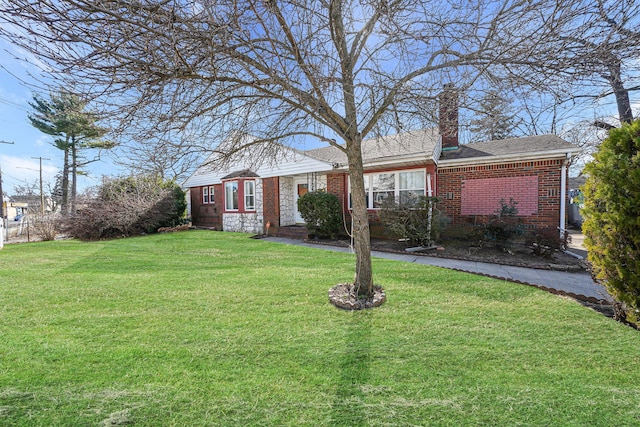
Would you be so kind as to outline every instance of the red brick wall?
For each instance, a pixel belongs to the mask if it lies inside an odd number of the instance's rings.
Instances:
[[[344,208],[348,206],[347,181],[347,173],[337,173],[335,174],[327,174],[327,192],[334,194],[339,198]]]
[[[463,181],[461,191],[461,216],[476,215],[493,215],[501,205],[501,200],[508,204],[511,199],[517,201],[518,216],[530,216],[538,213],[538,176],[522,176],[493,178],[469,179]]]
[[[192,225],[199,227],[208,227],[220,230],[222,229],[223,194],[223,189],[222,184],[216,184],[214,191],[214,199],[215,203],[211,204],[203,204],[202,187],[190,187],[191,203],[191,209]]]
[[[347,221],[347,227],[350,223],[351,217],[348,207],[348,173],[339,173],[327,175],[327,192],[332,193],[337,195],[342,203],[345,221]],[[368,212],[370,227],[370,233],[372,237],[385,238],[389,238],[378,216],[377,210],[369,210]],[[418,169],[426,169],[427,173],[431,175],[431,188],[435,194],[436,167],[433,163],[415,168],[402,167],[366,170],[365,174],[390,171]]]
[[[347,228],[351,220],[351,215],[348,208],[349,204],[348,195],[348,173],[341,173],[339,174],[329,174],[327,177],[327,192],[338,195],[343,207],[344,219],[347,223]],[[368,212],[370,227],[370,233],[372,237],[383,238],[389,238],[378,216],[377,210],[369,210]],[[409,170],[412,168],[402,167],[390,168],[369,170],[365,171],[365,174],[371,173],[392,171],[401,170]],[[435,170],[435,165],[431,164],[419,167],[419,169],[427,168],[427,173],[431,174],[433,184],[434,180]],[[435,190],[434,185],[431,189]]]
[[[279,177],[264,178],[262,182],[263,200],[263,205],[264,225],[269,221],[271,227],[280,227],[280,213],[279,190]]]
[[[498,183],[506,185],[512,193],[523,222],[532,228],[559,227],[560,209],[560,180],[562,159],[553,160],[445,168],[439,168],[437,175],[437,195],[440,199],[440,208],[452,221],[453,225],[487,221],[492,213],[500,208],[499,199],[504,198],[508,202],[507,192],[500,193],[495,207],[491,210],[489,204],[494,203],[496,195],[487,195],[487,189],[496,192]],[[478,212],[474,215],[468,213],[471,206]],[[479,203],[482,198],[486,198],[486,204]],[[537,180],[537,192],[534,188]],[[485,188],[481,188],[479,184],[484,184]],[[538,200],[532,200],[535,194]]]

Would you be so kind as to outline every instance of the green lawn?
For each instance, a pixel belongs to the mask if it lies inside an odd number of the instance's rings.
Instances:
[[[95,243],[72,241],[8,245],[0,253],[0,425],[7,426],[329,426],[502,425],[623,426],[640,424],[640,334],[577,303],[530,287],[431,267],[375,259],[376,282],[384,286],[389,299],[381,308],[359,312],[340,311],[328,303],[327,290],[335,284],[353,279],[353,255],[275,244],[239,234],[193,231]]]

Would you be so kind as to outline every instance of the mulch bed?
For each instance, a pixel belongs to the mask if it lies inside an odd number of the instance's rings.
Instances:
[[[379,286],[374,286],[374,293],[372,298],[362,298],[358,297],[355,285],[350,283],[346,283],[336,285],[329,290],[329,299],[332,304],[339,308],[347,310],[359,310],[377,307],[383,304],[387,298],[383,288]]]
[[[569,271],[588,271],[589,267],[587,262],[561,252],[556,252],[549,258],[538,256],[532,253],[532,251],[525,248],[508,252],[503,251],[496,247],[485,247],[479,248],[471,246],[464,242],[456,241],[440,242],[437,248],[411,252],[412,255],[464,260],[489,263],[550,270]],[[409,247],[405,242],[400,242],[395,240],[379,239],[371,238],[371,244],[372,250],[396,253],[409,254],[405,249]],[[343,240],[306,240],[311,243],[345,247],[349,247],[349,241]]]

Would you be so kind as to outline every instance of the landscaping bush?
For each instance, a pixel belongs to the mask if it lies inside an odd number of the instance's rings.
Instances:
[[[105,178],[99,188],[97,197],[89,202],[67,221],[66,230],[71,236],[84,240],[95,240],[107,238],[124,237],[145,233],[155,232],[161,227],[170,227],[179,225],[182,221],[186,207],[185,194],[175,183],[159,181],[153,177],[140,176],[114,179]]]
[[[397,203],[390,197],[383,203],[378,215],[388,234],[392,237],[406,239],[411,245],[428,246],[439,240],[442,231],[448,224],[448,218],[441,213],[437,208],[438,198],[421,196],[403,204]]]
[[[570,240],[569,232],[563,231],[562,236],[557,228],[550,228],[552,227],[538,230],[534,230],[527,233],[526,236],[525,245],[533,250],[534,254],[548,258],[550,258],[555,252],[566,249]]]
[[[581,212],[584,218],[583,229],[589,260],[592,264],[595,277],[603,283],[613,297],[624,304],[627,308],[624,313],[619,313],[623,320],[639,324],[640,292],[640,121],[636,121],[631,124],[624,124],[621,129],[612,129],[594,156],[594,160],[585,166],[586,182],[582,189],[584,193],[584,207]]]
[[[307,228],[312,235],[317,238],[333,238],[339,233],[342,222],[342,209],[338,197],[333,194],[321,191],[310,192],[302,196],[298,200],[298,209],[305,222]]]
[[[485,239],[496,244],[497,247],[508,251],[513,244],[515,239],[524,234],[520,218],[517,217],[518,210],[517,207],[518,202],[511,198],[508,203],[503,199],[500,200],[500,207],[486,225],[481,226],[485,231]]]
[[[441,240],[462,241],[467,242],[469,246],[481,247],[485,245],[486,235],[484,228],[474,224],[458,224],[456,225],[448,226],[441,232]]]
[[[37,237],[44,241],[50,241],[55,240],[60,224],[61,215],[54,213],[46,213],[42,214],[38,213],[31,213],[29,216],[29,225]]]

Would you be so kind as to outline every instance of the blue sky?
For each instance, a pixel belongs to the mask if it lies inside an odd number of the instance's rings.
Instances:
[[[29,103],[32,99],[35,89],[29,85],[37,85],[37,77],[41,73],[37,67],[15,59],[15,57],[30,59],[34,63],[38,62],[22,51],[0,39],[0,141],[14,142],[11,144],[0,143],[0,167],[2,171],[3,189],[7,194],[13,195],[15,186],[29,184],[37,184],[39,179],[39,157],[43,157],[43,180],[46,188],[53,185],[55,176],[62,168],[62,152],[52,146],[52,137],[44,134],[31,126],[27,117],[30,111]],[[123,173],[109,159],[107,155],[103,155],[102,160],[88,165],[89,177],[79,177],[79,189],[99,184],[102,175],[114,176]],[[603,104],[595,109],[610,111],[615,115],[615,107],[612,96],[602,100]],[[632,93],[632,103],[636,113],[640,107],[636,93]],[[595,110],[586,109],[581,113],[590,118]],[[48,97],[47,91],[40,91],[41,96]]]
[[[11,196],[16,185],[39,183],[40,157],[48,160],[42,160],[43,178],[46,192],[47,183],[54,184],[54,176],[61,170],[63,160],[61,151],[52,146],[53,138],[40,132],[29,124],[28,115],[31,110],[29,104],[35,91],[24,83],[37,85],[38,68],[15,59],[15,57],[25,57],[25,54],[0,39],[0,141],[13,142],[13,144],[0,143],[0,165],[2,172],[3,190]],[[79,177],[79,187],[82,188],[98,184],[102,175],[118,174],[114,166],[103,155],[103,160],[89,165],[89,177]],[[42,96],[48,96],[47,92],[42,92]]]

